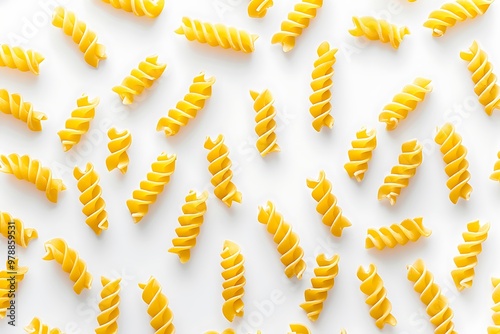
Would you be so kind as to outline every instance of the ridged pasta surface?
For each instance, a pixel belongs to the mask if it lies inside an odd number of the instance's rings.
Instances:
[[[101,299],[98,305],[100,312],[97,317],[98,326],[95,330],[96,334],[118,334],[118,325],[117,321],[120,313],[119,309],[120,299],[119,292],[120,294],[120,286],[121,278],[112,280],[103,276],[101,278],[101,283],[103,287],[100,295]]]
[[[146,16],[152,18],[158,17],[161,13],[164,7],[165,1],[163,0],[101,0],[104,2],[110,4],[115,8],[123,10],[134,14],[137,16]]]
[[[120,131],[113,127],[107,131],[108,138],[111,140],[107,144],[110,155],[106,159],[106,164],[108,171],[113,171],[111,170],[118,169],[124,175],[127,171],[129,163],[129,157],[127,151],[132,143],[132,137],[130,131],[126,130]]]
[[[277,126],[275,119],[276,115],[276,111],[274,105],[274,99],[271,93],[268,89],[266,89],[260,93],[255,91],[250,91],[250,95],[254,101],[253,107],[256,113],[255,120],[256,124],[255,131],[258,137],[256,144],[256,146],[261,156],[264,157],[268,154],[274,152],[279,152],[280,148],[277,142],[276,130]]]
[[[377,146],[376,129],[368,130],[364,127],[356,133],[356,139],[351,142],[352,147],[348,152],[349,161],[344,166],[344,168],[350,177],[356,179],[359,183],[363,180],[369,166],[369,162],[372,158],[373,152]]]
[[[370,40],[378,40],[383,43],[390,43],[394,49],[398,49],[405,36],[411,33],[406,26],[399,27],[382,19],[378,19],[369,16],[359,17],[354,16],[352,20],[356,28],[349,30],[350,34],[356,37],[364,36]]]
[[[56,328],[49,328],[49,326],[43,323],[42,322],[38,317],[34,317],[28,326],[27,325],[24,329],[27,333],[32,334],[63,334],[63,333],[60,329]]]
[[[47,120],[47,116],[43,112],[34,111],[32,103],[26,102],[23,100],[22,96],[16,93],[11,94],[6,89],[0,89],[0,111],[6,114],[10,114],[15,118],[20,120],[27,124],[28,128],[33,131],[42,131],[42,126],[41,121]]]
[[[9,236],[9,231],[12,233],[14,230],[14,239],[16,244],[24,248],[28,247],[29,243],[33,240],[38,238],[38,233],[36,229],[32,228],[25,228],[24,223],[18,218],[13,217],[10,213],[0,211],[0,234],[6,238],[10,237]],[[9,224],[11,221],[15,225]]]
[[[500,333],[500,278],[492,278],[491,280],[493,287],[492,298],[494,305],[490,308],[493,312],[492,321],[493,319],[493,326],[489,326],[487,330],[489,334],[496,334]]]
[[[155,330],[155,334],[175,334],[175,328],[173,322],[173,313],[169,307],[167,297],[162,292],[162,288],[156,278],[150,277],[147,283],[139,283],[139,286],[142,290],[142,300],[148,305],[147,312],[150,316],[152,318],[150,322],[151,327]]]
[[[416,242],[422,237],[428,237],[431,235],[432,231],[424,226],[422,217],[418,217],[413,219],[404,219],[401,223],[392,225],[387,227],[382,227],[377,229],[373,228],[368,228],[365,244],[365,248],[377,248],[378,250],[382,250],[387,247],[392,249],[398,245],[405,245],[409,242]]]
[[[11,283],[10,279],[14,276],[14,284],[16,292],[18,291],[19,282],[23,280],[25,275],[28,271],[28,267],[20,267],[18,264],[19,259],[15,256],[14,260],[7,260],[5,270],[0,271],[0,319],[6,318],[8,309],[11,304],[12,295],[11,290]]]
[[[231,241],[227,240],[224,243],[223,250],[221,253],[221,258],[222,276],[224,280],[222,284],[223,289],[222,294],[224,301],[222,308],[222,313],[227,320],[231,322],[237,317],[243,317],[244,313],[244,306],[243,297],[245,292],[244,287],[246,283],[245,275],[244,258],[238,245]]]
[[[291,332],[288,333],[291,334],[309,334],[311,333],[308,327],[302,324],[296,323],[294,323],[289,325]]]
[[[20,47],[16,46],[12,47],[12,46],[5,44],[0,45],[0,66],[7,67],[18,70],[24,72],[29,71],[37,75],[39,74],[39,65],[43,62],[44,58],[41,54],[35,51],[31,50],[26,50]]]
[[[262,18],[266,15],[269,8],[273,6],[273,0],[250,0],[247,10],[249,17],[256,18]]]

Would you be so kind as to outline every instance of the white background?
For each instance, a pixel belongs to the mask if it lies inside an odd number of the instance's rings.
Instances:
[[[246,14],[247,0],[169,1],[158,19],[139,18],[98,1],[60,1],[90,25],[107,49],[108,58],[96,70],[87,65],[71,39],[52,26],[40,0],[5,0],[0,5],[0,43],[18,44],[41,52],[47,58],[41,65],[39,77],[6,68],[0,69],[0,87],[17,92],[49,116],[40,133],[29,132],[25,124],[7,115],[0,115],[0,153],[28,154],[54,169],[67,186],[56,206],[32,185],[8,175],[0,175],[0,209],[22,219],[27,227],[37,227],[40,236],[26,249],[17,249],[22,263],[30,268],[18,291],[18,328],[12,329],[4,318],[0,323],[1,333],[17,333],[36,316],[70,334],[94,332],[101,275],[123,276],[119,323],[120,333],[153,333],[138,284],[153,275],[159,279],[175,316],[174,323],[178,333],[200,333],[212,329],[221,331],[230,325],[222,315],[220,252],[225,238],[239,243],[246,258],[245,317],[232,324],[242,332],[285,333],[290,322],[309,324],[313,333],[337,333],[343,327],[350,333],[377,333],[356,276],[357,266],[375,263],[386,285],[398,326],[383,330],[387,333],[433,333],[424,308],[406,277],[406,265],[423,258],[448,297],[455,314],[456,329],[462,333],[482,332],[491,324],[491,275],[500,275],[498,255],[500,185],[488,179],[500,147],[498,113],[489,118],[477,103],[467,65],[458,55],[477,38],[500,73],[499,20],[500,8],[494,3],[486,15],[449,30],[444,38],[436,39],[422,25],[429,13],[444,1],[383,0],[327,1],[288,55],[269,41],[294,5],[288,1],[277,1],[263,20],[249,19]],[[448,121],[454,122],[467,148],[474,190],[470,201],[453,205],[449,200],[441,153],[432,139],[436,128]],[[333,130],[313,131],[309,112],[310,76],[318,45],[325,40],[340,49],[335,67],[332,114],[336,119]],[[300,237],[308,267],[302,281],[286,279],[272,238],[257,220],[257,208],[271,199]],[[173,32],[185,16],[237,26],[260,35],[254,53],[249,55],[190,42]],[[184,199],[189,190],[210,189],[208,212],[190,262],[181,266],[175,254],[168,253]],[[194,76],[201,71],[217,77],[212,97],[195,120],[172,139],[155,130],[156,122],[185,95]],[[165,190],[141,224],[134,225],[125,203],[150,169],[151,164],[162,151],[178,154],[176,171]],[[234,166],[234,181],[243,195],[243,204],[228,208],[213,196],[203,143],[207,135],[213,136],[224,133]],[[466,223],[478,219],[492,222],[490,236],[480,256],[473,288],[458,294],[449,276]],[[403,142],[415,137],[425,144],[425,161],[394,207],[377,200],[378,187],[397,160]],[[75,164],[83,168],[89,160],[99,173],[109,216],[109,229],[98,238],[86,224],[72,171]],[[340,254],[340,271],[319,320],[311,325],[300,305],[304,290],[309,287],[316,254]],[[381,252],[364,250],[366,228],[387,225],[423,215],[425,225],[434,231],[430,238],[408,246]],[[263,159],[255,151],[254,115],[249,90],[271,89],[276,101],[279,144],[283,151]],[[378,120],[378,114],[397,92],[417,76],[432,78],[434,90],[412,115],[390,134]],[[304,180],[317,177],[320,170],[325,170],[344,213],[353,224],[340,239],[333,238],[322,222]],[[94,278],[93,288],[77,296],[72,290],[72,283],[57,263],[42,261],[44,241],[61,236],[82,256]],[[131,107],[122,106],[119,97],[111,91],[142,59],[153,53],[169,65],[162,78]],[[398,51],[377,42],[366,43],[349,35],[352,15],[371,15],[388,18],[391,22],[408,25],[411,31]],[[58,135],[81,93],[102,98],[89,134],[70,152],[63,153]],[[343,168],[351,141],[362,126],[376,127],[379,143],[363,183],[349,179]],[[106,133],[109,124],[132,131],[131,161],[127,175],[106,171],[107,142]],[[7,242],[0,239],[0,253],[6,257]]]

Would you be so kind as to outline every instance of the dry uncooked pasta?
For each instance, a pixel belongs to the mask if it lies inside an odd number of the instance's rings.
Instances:
[[[15,118],[20,120],[26,123],[29,129],[33,131],[42,131],[42,126],[41,121],[47,120],[47,116],[43,112],[34,111],[32,103],[26,102],[23,99],[20,95],[16,93],[12,94],[4,89],[0,89],[0,111],[6,114],[10,114]]]
[[[223,250],[221,253],[222,276],[224,280],[222,284],[223,289],[222,294],[224,301],[222,308],[222,312],[224,316],[228,321],[233,322],[236,317],[243,317],[244,313],[244,306],[243,297],[245,292],[244,287],[246,283],[244,261],[245,261],[240,249],[239,245],[231,241],[227,240],[224,243]]]
[[[118,318],[120,313],[119,309],[120,299],[119,292],[120,294],[120,286],[121,278],[113,280],[103,276],[101,278],[101,283],[103,287],[100,295],[101,299],[98,305],[100,312],[97,317],[97,321],[99,325],[95,330],[96,334],[114,334],[118,333]]]
[[[2,44],[0,47],[0,66],[8,67],[14,69],[24,72],[29,71],[37,75],[39,74],[39,65],[44,61],[44,57],[39,53],[35,51],[31,50],[26,50],[18,46],[12,47],[6,44]]]
[[[253,107],[256,113],[255,120],[256,124],[255,131],[258,136],[256,146],[261,156],[264,157],[268,154],[274,152],[279,152],[280,148],[277,142],[276,130],[277,126],[275,119],[276,115],[276,111],[274,105],[274,99],[271,93],[268,89],[266,89],[260,93],[254,91],[250,91],[250,95],[254,101]]]
[[[146,283],[139,283],[139,288],[142,289],[142,300],[148,305],[147,312],[150,316],[152,318],[150,323],[156,334],[175,334],[175,328],[173,322],[173,313],[168,306],[169,302],[166,296],[162,292],[162,287],[155,277],[151,276]]]
[[[394,49],[398,49],[405,36],[411,33],[406,26],[399,27],[382,19],[378,19],[369,16],[359,17],[354,16],[352,20],[356,28],[349,30],[350,34],[356,37],[364,36],[370,40],[378,40],[383,43],[390,43]]]
[[[146,16],[151,18],[155,18],[160,15],[164,7],[165,0],[101,0],[104,2],[110,4],[115,8],[130,12],[138,16]]]
[[[368,163],[372,158],[373,152],[377,146],[376,129],[368,130],[364,127],[356,133],[356,139],[351,142],[352,148],[348,152],[349,161],[344,166],[344,168],[350,177],[356,179],[359,183],[363,180],[369,166]]]

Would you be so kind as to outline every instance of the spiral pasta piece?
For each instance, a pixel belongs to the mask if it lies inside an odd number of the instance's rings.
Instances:
[[[24,248],[28,247],[29,243],[33,240],[38,238],[38,233],[36,229],[32,228],[25,228],[23,222],[18,218],[13,217],[10,213],[0,211],[0,234],[7,238],[10,236],[9,231],[15,231],[14,240],[16,244]]]
[[[162,288],[157,279],[151,276],[147,283],[139,283],[139,288],[143,290],[142,295],[142,299],[148,306],[147,312],[152,319],[150,323],[152,328],[155,330],[155,334],[175,334],[175,328],[173,322],[173,313],[168,305],[168,299],[162,292]]]
[[[180,128],[186,126],[190,120],[195,118],[198,112],[204,108],[206,101],[212,96],[212,87],[215,82],[215,77],[205,78],[205,74],[202,72],[194,78],[188,93],[184,96],[183,100],[179,101],[174,109],[170,109],[167,116],[160,118],[157,124],[157,131],[164,131],[166,136],[174,136],[179,132]]]
[[[2,44],[0,47],[0,66],[7,67],[12,69],[16,69],[20,71],[25,72],[29,71],[37,75],[39,74],[39,65],[44,61],[44,57],[39,53],[35,51],[31,50],[26,50],[18,46],[12,47],[6,44]]]
[[[230,328],[228,328],[219,333],[218,331],[208,331],[203,334],[236,334],[236,331]],[[261,331],[259,330],[255,333],[257,334],[261,334]]]
[[[344,168],[350,177],[355,179],[360,183],[364,178],[364,176],[367,171],[369,166],[368,164],[372,157],[373,153],[377,146],[376,129],[368,130],[364,127],[356,133],[356,139],[351,142],[352,148],[348,152],[349,161],[344,166]]]
[[[51,170],[47,167],[43,167],[40,161],[31,158],[27,155],[20,156],[14,153],[9,155],[0,155],[0,172],[14,175],[18,179],[27,181],[34,184],[38,190],[45,191],[47,199],[53,203],[57,203],[59,191],[63,191],[67,188],[60,179],[53,179]]]
[[[107,133],[108,137],[110,140],[107,146],[110,154],[106,159],[106,164],[108,171],[113,171],[111,170],[118,169],[124,175],[127,171],[129,163],[129,157],[127,151],[131,145],[132,141],[132,137],[130,131],[126,130],[120,131],[114,127],[109,129]]]
[[[132,216],[134,223],[138,223],[142,220],[149,210],[149,206],[155,202],[159,194],[163,191],[165,186],[170,182],[170,178],[175,170],[177,156],[175,154],[169,155],[162,152],[157,158],[157,159],[152,165],[152,170],[147,175],[146,179],[140,182],[140,188],[134,191],[132,195],[132,199],[127,200],[127,205]]]
[[[54,12],[52,24],[57,28],[61,28],[66,35],[71,36],[74,43],[78,44],[80,50],[84,55],[84,60],[90,65],[97,68],[100,60],[106,59],[105,46],[98,43],[97,37],[96,33],[89,29],[86,23],[77,19],[76,15],[72,12],[67,10],[62,7],[57,7]]]
[[[33,131],[42,131],[42,125],[40,121],[47,120],[47,116],[43,112],[34,111],[32,103],[27,102],[23,101],[23,99],[20,94],[15,93],[11,94],[6,89],[0,89],[0,111],[6,114],[10,114],[15,118],[20,120],[27,124],[28,128]]]
[[[416,242],[422,237],[429,237],[432,233],[432,231],[424,226],[422,217],[418,217],[413,219],[405,219],[399,224],[392,224],[391,226],[383,227],[378,229],[370,228],[368,229],[364,247],[367,249],[375,247],[379,250],[383,250],[386,247],[393,248],[399,245],[405,245],[409,242]]]
[[[468,67],[469,70],[472,74],[472,80],[475,85],[474,90],[478,97],[479,101],[485,108],[485,111],[490,117],[495,109],[500,109],[500,88],[497,82],[497,78],[493,71],[493,67],[491,63],[488,59],[487,53],[481,49],[477,41],[474,41],[467,51],[462,51],[460,54],[461,59],[469,62]]]
[[[191,250],[196,246],[196,239],[200,232],[200,228],[204,220],[204,214],[206,213],[207,207],[208,192],[205,191],[199,195],[194,191],[191,190],[185,198],[185,203],[182,207],[183,214],[177,218],[178,219],[180,226],[175,230],[177,237],[172,240],[173,247],[168,250],[170,252],[178,255],[181,263],[185,263],[189,261],[191,254]]]
[[[139,17],[146,16],[150,18],[154,18],[158,17],[161,13],[164,7],[165,1],[163,0],[102,0],[102,1],[111,5],[115,8],[124,10],[124,11],[132,13]]]
[[[500,150],[497,154],[498,160],[495,162],[494,169],[493,173],[490,175],[490,179],[496,181],[500,182]]]
[[[345,329],[341,329],[341,330],[340,334],[347,334],[347,331]]]
[[[184,35],[190,42],[195,40],[200,43],[207,44],[213,47],[218,46],[227,49],[231,49],[237,51],[241,51],[245,53],[250,53],[254,51],[254,44],[258,37],[258,36],[239,29],[221,24],[214,24],[186,17],[183,17],[181,26],[175,31],[175,33]]]
[[[308,318],[312,321],[316,321],[323,309],[323,305],[328,296],[328,291],[334,287],[334,280],[338,273],[338,263],[340,259],[339,255],[335,255],[328,259],[325,254],[321,254],[316,257],[317,266],[314,270],[314,277],[310,279],[312,287],[306,290],[304,294],[305,300],[306,301],[299,306],[307,313]]]
[[[378,40],[383,43],[390,43],[394,49],[398,49],[405,36],[411,33],[410,32],[409,28],[405,26],[399,27],[382,19],[378,19],[369,16],[359,17],[354,16],[352,19],[355,26],[356,27],[348,31],[350,34],[356,37],[364,36],[370,40]]]
[[[17,291],[19,282],[23,280],[25,275],[28,271],[28,267],[19,267],[18,263],[19,259],[15,256],[14,260],[8,260],[6,263],[6,270],[0,271],[0,319],[6,318],[8,309],[11,305],[12,293],[12,283],[14,286],[14,290]]]
[[[221,253],[221,265],[223,269],[222,276],[224,280],[223,285],[222,283],[223,290],[222,294],[224,301],[222,308],[222,312],[224,316],[228,321],[232,322],[235,317],[243,317],[244,313],[244,306],[243,297],[245,292],[244,287],[246,283],[244,261],[244,257],[241,253],[240,246],[231,241],[227,240],[224,243],[223,250]]]
[[[79,295],[83,289],[90,289],[92,282],[92,275],[88,272],[86,263],[81,259],[76,251],[68,246],[64,240],[60,238],[56,238],[46,241],[44,245],[46,252],[42,260],[54,260],[59,263],[64,271],[69,274],[69,278],[74,282],[73,290]]]
[[[233,173],[231,169],[232,163],[229,157],[229,152],[228,148],[224,143],[224,137],[221,133],[214,141],[208,136],[204,145],[205,149],[209,150],[207,157],[209,164],[208,170],[212,175],[211,182],[214,187],[214,195],[229,207],[231,207],[233,202],[241,203],[242,199],[242,194],[237,189],[235,185],[232,181]]]
[[[427,20],[424,24],[424,27],[430,28],[434,37],[439,37],[443,36],[449,27],[453,27],[457,22],[464,21],[468,19],[472,19],[485,13],[494,0],[457,0],[443,4],[440,9],[435,10],[431,12]]]
[[[491,308],[493,312],[492,320],[493,320],[494,325],[488,327],[488,334],[496,334],[500,333],[500,279],[498,278],[492,278],[491,280],[493,287],[492,299],[495,305]]]
[[[434,277],[432,273],[428,271],[422,259],[419,259],[412,265],[407,266],[408,272],[407,279],[414,283],[414,291],[420,294],[420,299],[425,306],[426,304],[426,311],[430,318],[430,322],[436,327],[434,333],[439,334],[458,334],[454,329],[453,316],[453,312],[449,305],[447,298],[441,293],[441,289],[434,281]]]
[[[248,5],[248,9],[247,9],[249,17],[256,18],[262,18],[267,14],[267,10],[274,5],[273,0],[250,0],[249,4]]]
[[[442,147],[440,149],[443,155],[443,160],[446,164],[445,171],[449,178],[447,182],[447,185],[450,190],[449,198],[455,205],[461,197],[466,200],[470,199],[472,188],[469,182],[471,176],[468,170],[469,163],[466,158],[467,150],[462,144],[462,138],[455,130],[454,126],[449,123],[445,123],[438,131],[435,137],[435,142]]]
[[[27,325],[24,329],[27,333],[32,334],[63,334],[63,333],[60,329],[56,328],[54,328],[50,329],[48,325],[44,324],[38,317],[34,317],[28,326]]]
[[[256,112],[255,121],[256,122],[255,131],[258,136],[256,146],[261,156],[264,157],[268,154],[274,152],[279,152],[280,148],[277,142],[276,130],[277,126],[275,119],[276,115],[276,111],[274,105],[274,99],[271,93],[268,89],[266,89],[260,93],[254,91],[250,91],[250,95],[254,101],[253,107]]]
[[[387,104],[379,116],[379,121],[386,123],[386,130],[390,131],[396,129],[400,121],[406,119],[409,113],[415,110],[420,102],[424,101],[426,94],[432,91],[432,87],[430,87],[431,80],[418,77],[410,84],[404,87],[402,91],[396,95],[394,97],[391,103]]]
[[[86,217],[86,224],[93,230],[96,235],[100,235],[102,231],[108,229],[108,215],[105,208],[106,206],[104,199],[102,197],[102,189],[99,183],[100,178],[91,163],[87,163],[86,167],[84,171],[77,167],[74,168],[73,174],[77,182],[77,186],[81,194],[79,198],[84,207],[82,210]]]
[[[490,226],[489,222],[481,226],[479,221],[472,221],[467,226],[467,231],[462,234],[464,242],[458,246],[459,255],[454,258],[454,262],[456,266],[456,269],[452,270],[451,274],[456,287],[460,291],[472,287],[475,270],[478,261],[477,256],[482,252],[482,243],[487,239]]]
[[[119,309],[120,297],[119,295],[121,278],[114,280],[101,276],[101,283],[103,287],[100,295],[102,300],[98,304],[100,312],[97,318],[99,326],[95,329],[96,334],[118,334],[118,325],[117,321],[120,313]]]
[[[286,222],[281,214],[275,210],[275,205],[270,201],[267,202],[267,207],[259,207],[258,220],[260,223],[265,225],[268,232],[273,235],[273,240],[277,245],[277,249],[281,256],[281,261],[285,268],[285,273],[288,278],[295,276],[300,280],[306,268],[306,264],[303,258],[304,252],[302,248],[299,244],[299,237],[292,229],[291,225]]]
[[[310,334],[310,331],[308,327],[302,324],[296,323],[289,325],[291,332],[288,333],[291,334]]]

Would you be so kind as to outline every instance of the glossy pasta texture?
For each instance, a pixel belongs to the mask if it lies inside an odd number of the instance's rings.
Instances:
[[[429,237],[433,231],[423,226],[423,217],[418,217],[413,219],[405,219],[399,224],[394,224],[390,226],[377,229],[371,228],[368,229],[365,243],[365,248],[377,248],[378,250],[382,250],[387,247],[392,249],[398,245],[405,245],[409,242],[416,242],[422,237]]]
[[[118,169],[124,175],[127,171],[129,163],[129,157],[127,151],[131,145],[132,141],[132,137],[130,131],[126,130],[120,131],[113,127],[114,128],[109,129],[107,133],[109,139],[108,148],[110,155],[106,159],[106,164],[108,171],[113,171],[111,170]]]
[[[165,1],[163,0],[101,0],[104,2],[110,4],[115,8],[130,12],[138,16],[146,16],[150,18],[154,18],[158,17],[161,13],[164,7]]]
[[[26,50],[18,46],[12,47],[3,43],[0,48],[0,66],[7,67],[14,69],[24,72],[29,71],[37,75],[39,74],[39,65],[43,62],[44,58],[41,54],[35,51],[31,50]]]
[[[32,228],[25,228],[23,222],[18,218],[13,217],[10,213],[0,211],[0,234],[6,238],[10,237],[9,236],[9,231],[15,231],[14,239],[15,243],[20,246],[24,248],[28,247],[29,243],[33,240],[38,238],[38,233],[36,229]],[[13,222],[15,224],[9,224]]]
[[[276,130],[277,126],[275,119],[276,115],[276,111],[274,105],[274,99],[271,93],[268,89],[266,89],[260,93],[255,91],[250,91],[250,95],[254,101],[253,107],[256,113],[255,120],[256,124],[255,131],[258,136],[256,146],[261,156],[264,157],[268,154],[274,152],[279,152],[280,148],[277,142]]]
[[[472,287],[475,270],[478,261],[477,256],[482,252],[482,243],[487,239],[490,226],[489,222],[481,226],[479,221],[472,221],[467,226],[467,231],[462,234],[464,242],[458,246],[459,255],[454,258],[454,262],[456,266],[456,269],[452,270],[451,274],[456,287],[460,291]]]
[[[273,0],[250,0],[247,11],[249,16],[249,17],[256,18],[262,18],[267,14],[267,10],[274,5]]]
[[[458,334],[454,329],[453,316],[453,312],[449,305],[447,298],[442,294],[439,286],[435,283],[433,274],[427,270],[423,260],[419,259],[412,265],[407,266],[408,272],[407,278],[414,284],[414,290],[420,294],[420,299],[426,306],[426,311],[430,318],[430,322],[436,327],[434,333],[439,334]]]
[[[47,116],[43,112],[34,111],[32,103],[26,102],[23,99],[19,94],[15,93],[11,94],[6,89],[0,89],[0,111],[6,114],[10,114],[15,118],[20,120],[27,124],[28,128],[33,131],[42,131],[42,126],[41,121],[47,120]]]
[[[443,160],[446,164],[445,171],[449,178],[447,182],[447,185],[450,190],[449,198],[455,205],[461,197],[466,200],[470,199],[472,188],[469,182],[471,176],[468,170],[469,164],[466,158],[467,150],[462,144],[462,138],[455,130],[454,126],[450,123],[447,123],[441,127],[435,137],[435,142],[441,146],[440,149],[443,155]]]
[[[386,130],[392,130],[396,129],[400,121],[406,119],[409,113],[415,110],[420,102],[424,101],[426,94],[432,91],[430,84],[431,80],[418,77],[412,83],[404,87],[402,91],[396,95],[394,97],[391,103],[387,104],[379,116],[379,121],[386,123]]]
[[[495,181],[500,182],[500,150],[497,154],[497,156],[498,160],[495,162],[494,166],[494,170],[490,176],[490,179]]]
[[[275,206],[272,202],[268,201],[266,207],[259,207],[258,220],[260,223],[265,225],[268,232],[273,235],[273,240],[277,245],[277,249],[281,256],[281,261],[285,268],[285,273],[288,278],[295,276],[300,280],[306,268],[306,264],[303,258],[304,252],[302,248],[299,244],[299,237],[292,229],[291,225],[286,222],[281,214],[275,210]]]
[[[27,155],[20,156],[14,153],[9,155],[0,155],[0,172],[14,175],[18,179],[27,181],[34,184],[38,190],[45,192],[48,200],[54,203],[57,203],[59,191],[63,191],[67,188],[60,179],[53,179],[51,170],[47,167],[43,167],[40,161],[32,159]]]
[[[245,275],[244,258],[238,245],[231,241],[227,240],[224,243],[223,250],[221,254],[221,265],[223,269],[222,274],[224,281],[222,284],[223,290],[222,294],[224,301],[222,308],[222,313],[227,320],[231,322],[237,317],[243,317],[244,313],[244,306],[243,297],[245,292],[244,287],[246,283]]]
[[[27,325],[24,329],[27,333],[32,334],[63,334],[63,333],[60,329],[56,328],[54,328],[50,329],[48,325],[44,324],[38,317],[34,317],[28,326]]]
[[[258,36],[239,29],[221,24],[214,24],[191,19],[187,17],[183,17],[181,26],[175,31],[178,34],[183,34],[190,42],[195,40],[201,43],[205,43],[213,47],[218,46],[227,49],[231,49],[237,51],[241,51],[245,53],[250,53],[254,51],[254,44],[258,37]]]
[[[488,327],[488,334],[496,334],[500,333],[500,279],[498,278],[492,278],[491,280],[493,287],[492,299],[494,303],[493,307],[491,308],[493,312],[492,320],[493,320],[494,325]]]
[[[100,313],[97,317],[98,326],[95,330],[96,334],[118,334],[118,325],[117,321],[120,313],[119,309],[120,299],[119,292],[120,294],[120,286],[121,278],[112,280],[103,276],[101,278],[101,283],[103,287],[100,295],[101,299],[98,306],[99,306]]]
[[[182,215],[178,217],[179,225],[175,231],[177,236],[172,241],[173,246],[168,251],[172,253],[177,254],[181,263],[185,263],[189,261],[191,254],[191,250],[196,246],[196,239],[200,232],[200,228],[204,220],[204,214],[206,213],[207,207],[208,192],[205,191],[199,195],[194,191],[191,190],[185,198],[185,203],[182,207]]]
[[[150,205],[156,201],[158,195],[163,191],[165,186],[170,182],[170,178],[175,170],[177,156],[175,154],[169,155],[162,153],[157,158],[157,159],[152,165],[152,169],[147,175],[145,180],[141,181],[139,189],[133,191],[132,199],[127,200],[127,205],[132,216],[134,223],[137,223],[141,221],[147,213]]]
[[[150,323],[152,328],[155,330],[155,334],[175,334],[175,328],[173,322],[173,313],[168,305],[168,298],[162,293],[162,289],[156,278],[150,277],[147,283],[139,283],[139,288],[143,290],[142,295],[142,299],[148,306],[147,312],[150,316],[152,318]]]
[[[311,20],[316,17],[318,9],[322,7],[323,4],[323,0],[303,0],[295,5],[294,8],[288,15],[287,19],[281,23],[281,31],[273,35],[272,40],[272,44],[281,43],[284,52],[290,52],[294,47],[296,42],[296,38],[302,34],[303,30],[309,26]]]
[[[338,273],[339,268],[338,265],[340,258],[337,254],[328,259],[325,254],[321,254],[316,257],[317,266],[314,270],[314,277],[310,279],[312,287],[306,290],[304,294],[305,300],[306,301],[299,306],[307,313],[308,318],[312,321],[316,321],[320,315],[323,309],[323,305],[328,296],[328,291],[334,287],[334,280]]]
[[[367,16],[363,17],[358,17],[354,16],[353,21],[355,28],[348,30],[350,34],[356,37],[364,36],[370,40],[378,40],[383,43],[390,43],[394,49],[398,49],[405,36],[406,35],[410,34],[409,28],[405,26],[399,27],[390,23],[385,20]]]
[[[85,61],[90,65],[97,68],[100,60],[106,59],[105,46],[98,43],[97,34],[89,29],[86,23],[77,19],[76,15],[72,12],[67,10],[62,7],[57,7],[54,12],[52,24],[56,27],[62,29],[66,35],[71,36],[74,43],[78,44],[80,50],[84,55]]]
[[[6,318],[7,311],[11,304],[12,295],[11,290],[11,278],[14,277],[14,282],[15,290],[18,291],[18,285],[23,279],[28,270],[28,267],[18,267],[18,260],[17,256],[14,260],[8,260],[6,263],[6,269],[1,271],[0,272],[0,319]]]
[[[363,180],[369,166],[368,164],[372,157],[374,151],[377,145],[376,129],[368,130],[364,127],[356,133],[356,139],[351,142],[352,148],[348,152],[349,161],[344,166],[345,170],[351,178],[355,178],[359,183]]]
[[[361,281],[360,290],[367,295],[366,302],[370,307],[370,314],[375,320],[375,324],[379,329],[383,329],[386,324],[393,326],[397,325],[397,320],[392,314],[392,305],[387,296],[387,292],[384,286],[384,284],[381,278],[377,272],[377,268],[374,264],[370,264],[367,270],[360,266],[357,272],[357,276]]]
[[[83,289],[90,289],[92,282],[92,275],[88,272],[86,263],[81,259],[76,251],[68,246],[64,240],[60,238],[57,238],[46,241],[44,245],[46,252],[42,260],[54,260],[59,263],[64,271],[69,274],[69,278],[74,282],[73,290],[79,295]]]
[[[291,332],[288,333],[291,334],[309,334],[311,333],[308,327],[302,324],[296,323],[289,325]]]
[[[166,136],[173,136],[177,134],[181,128],[187,125],[190,120],[195,118],[198,112],[204,108],[206,101],[212,96],[212,87],[215,82],[215,77],[205,78],[205,74],[202,72],[194,78],[192,83],[189,88],[189,93],[186,94],[183,99],[179,101],[174,109],[170,109],[167,116],[160,118],[157,124],[157,131],[164,131]]]

